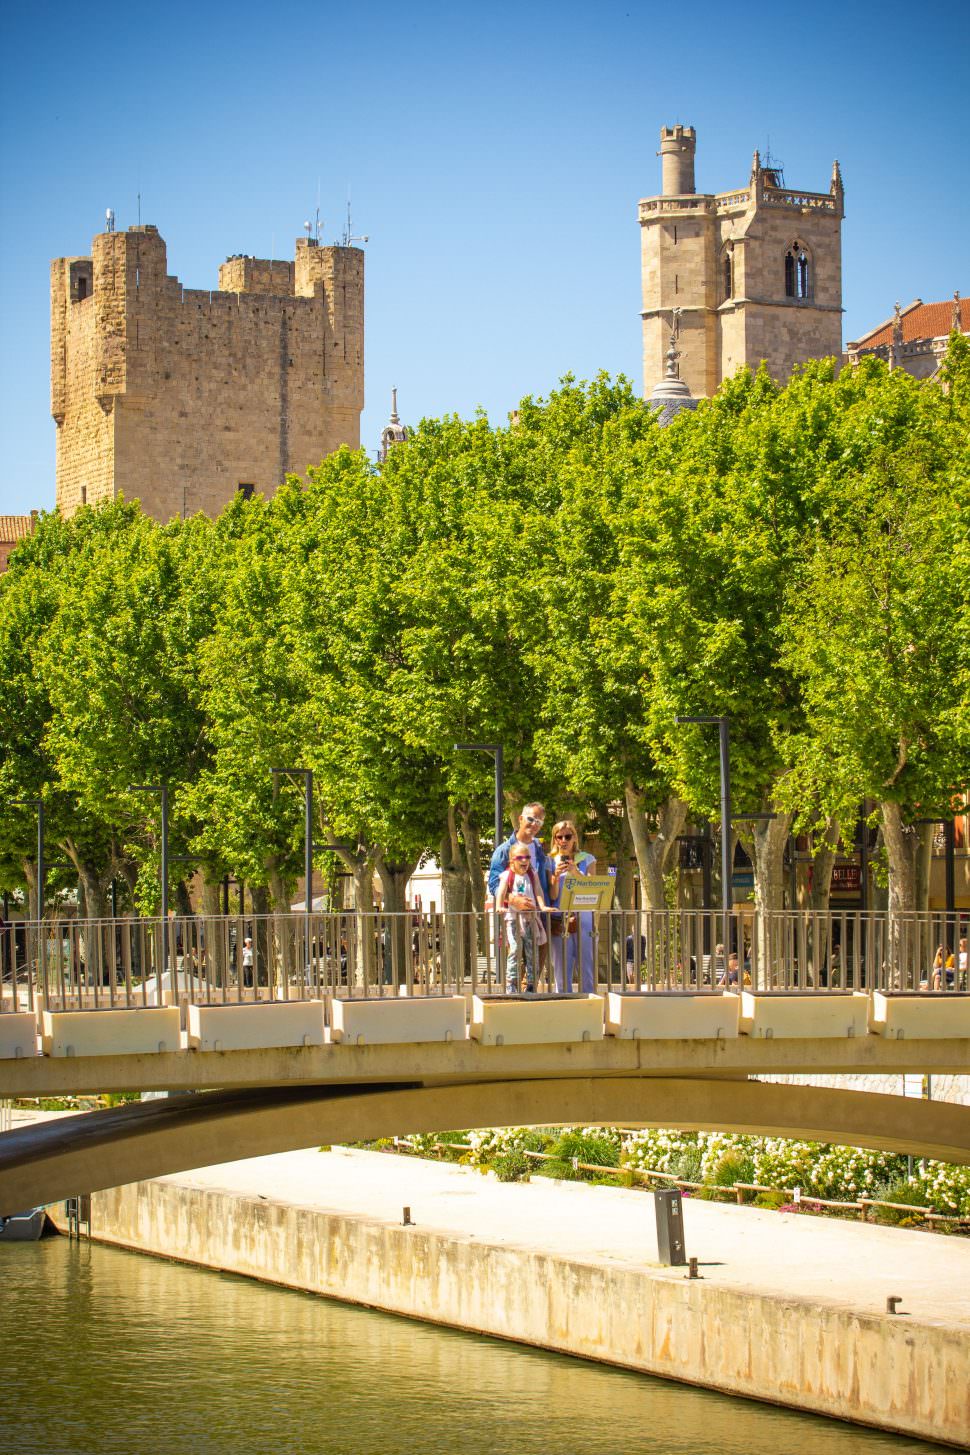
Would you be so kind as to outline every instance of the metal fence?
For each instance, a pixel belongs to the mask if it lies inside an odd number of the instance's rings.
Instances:
[[[941,993],[967,990],[967,910],[948,920],[942,913],[904,915],[792,912],[763,915],[707,911],[631,912],[616,910],[606,914],[546,915],[530,921],[493,913],[341,913],[171,917],[166,923],[150,918],[16,922],[0,935],[0,1010],[136,1007],[180,1002],[215,1003],[454,994],[719,992],[725,989],[823,994],[877,990]]]

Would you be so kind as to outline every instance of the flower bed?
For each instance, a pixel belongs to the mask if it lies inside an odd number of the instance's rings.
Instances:
[[[423,1156],[444,1156],[512,1180],[532,1174],[579,1180],[631,1181],[668,1179],[697,1187],[701,1196],[732,1194],[741,1202],[756,1194],[761,1205],[818,1212],[826,1202],[867,1215],[870,1207],[881,1220],[913,1224],[925,1221],[970,1220],[970,1168],[928,1160],[910,1165],[906,1156],[829,1144],[731,1134],[587,1127],[565,1128],[510,1128],[411,1136],[395,1140],[395,1148]],[[799,1200],[789,1200],[796,1188]]]

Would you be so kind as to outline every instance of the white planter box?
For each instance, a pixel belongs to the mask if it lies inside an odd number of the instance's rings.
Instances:
[[[12,1012],[0,1014],[0,1058],[16,1058],[37,1055],[37,1019],[34,1012]]]
[[[875,1033],[890,1038],[918,1039],[923,1038],[970,1038],[970,994],[955,992],[929,992],[895,995],[877,991],[873,995],[871,1030]]]
[[[190,1048],[206,1051],[232,1051],[318,1045],[324,1044],[324,1009],[322,1001],[261,1002],[253,1004],[189,1005],[187,1009],[187,1039]]]
[[[782,1038],[832,1038],[865,1037],[868,1031],[869,1000],[865,993],[817,993],[779,992],[762,994],[741,990],[740,1030],[751,1037]]]
[[[43,1012],[42,1041],[44,1053],[51,1056],[89,1056],[173,1052],[181,1049],[180,1015],[177,1007],[55,1012]]]
[[[410,999],[394,997],[371,1000],[342,999],[334,998],[331,1003],[331,1041],[359,1045],[369,1045],[453,1041],[464,1041],[466,1032],[466,1002],[464,996],[429,996]]]
[[[697,1039],[738,1038],[739,1000],[734,994],[693,994],[672,992],[612,993],[608,995],[607,1018],[607,1032],[619,1038],[642,1039]]]
[[[538,996],[533,998],[499,997],[490,1000],[474,996],[470,1036],[485,1045],[523,1045],[589,1041],[602,1039],[604,1034],[604,1003],[601,995]]]

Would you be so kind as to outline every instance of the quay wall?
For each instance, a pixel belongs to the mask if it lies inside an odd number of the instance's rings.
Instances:
[[[970,1448],[970,1340],[965,1330],[931,1320],[879,1315],[799,1297],[772,1295],[686,1279],[684,1269],[588,1261],[449,1232],[439,1232],[222,1190],[157,1179],[93,1194],[90,1233],[96,1240],[424,1320],[916,1437]]]

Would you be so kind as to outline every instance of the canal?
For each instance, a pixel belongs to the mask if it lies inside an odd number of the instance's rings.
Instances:
[[[5,1455],[453,1455],[629,1455],[777,1455],[777,1451],[854,1455],[915,1455],[941,1448],[409,1320],[119,1250],[57,1238],[36,1244],[0,1245],[0,1450]]]

